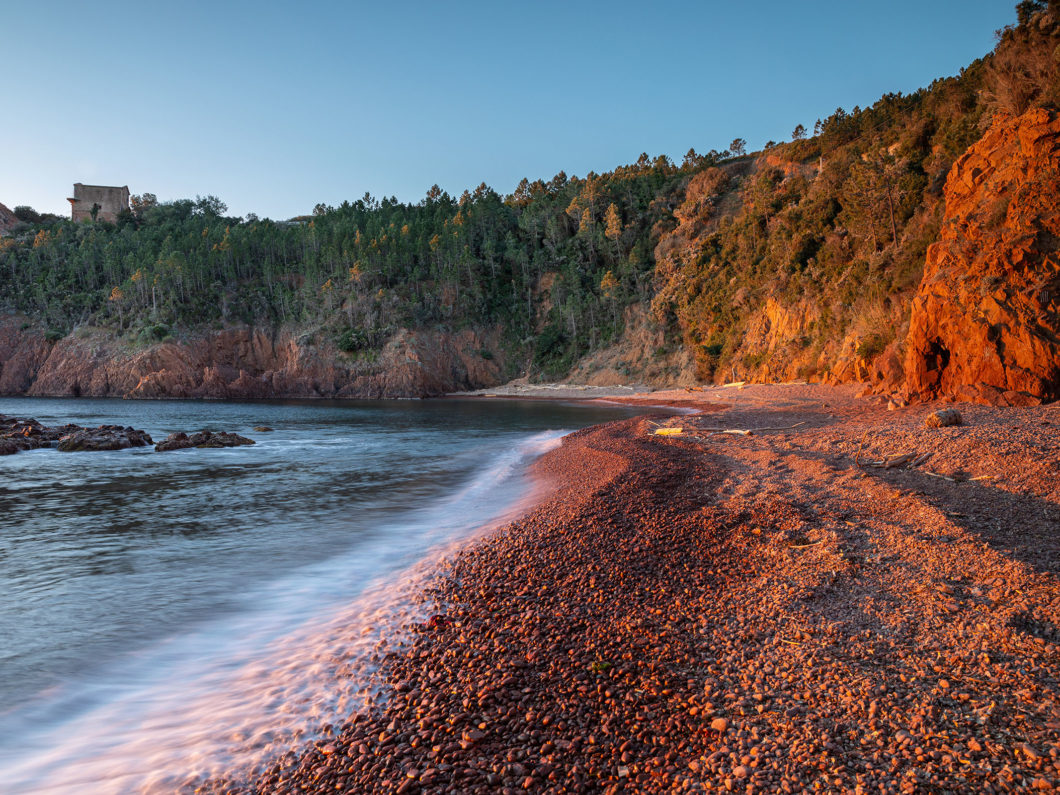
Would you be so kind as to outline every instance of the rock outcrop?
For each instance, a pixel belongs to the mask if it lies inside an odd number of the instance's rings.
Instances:
[[[910,328],[906,343],[906,390],[909,397],[924,399],[943,397],[993,404],[1024,405],[1060,398],[1060,115],[1036,108],[1020,116],[999,118],[985,136],[954,164],[945,185],[946,213],[939,240],[928,248],[923,278],[912,304]]]
[[[275,331],[239,327],[203,334],[178,342],[166,342],[143,347],[131,346],[102,331],[73,334],[52,344],[22,319],[12,317],[0,323],[0,394],[22,394],[38,396],[106,396],[136,398],[207,398],[252,399],[284,397],[303,398],[374,398],[421,397],[492,386],[505,379],[497,335],[467,330],[452,333],[401,330],[376,355],[356,357],[341,352],[328,342],[287,330]]]
[[[251,445],[255,444],[254,440],[229,432],[215,432],[204,430],[190,435],[184,432],[177,432],[169,434],[166,439],[155,445],[155,451],[167,451],[192,448],[211,448],[215,449]]]
[[[20,223],[18,218],[14,215],[13,211],[8,208],[4,204],[0,203],[0,236],[2,236]]]
[[[152,444],[153,440],[145,431],[116,425],[102,425],[92,429],[80,429],[63,437],[58,443],[57,450],[61,452],[102,451],[120,450],[135,447],[142,447]]]
[[[10,455],[21,451],[48,447],[68,435],[85,429],[72,424],[54,427],[43,426],[39,421],[31,418],[19,418],[0,415],[0,455]]]

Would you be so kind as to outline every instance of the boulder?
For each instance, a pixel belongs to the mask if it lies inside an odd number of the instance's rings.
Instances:
[[[153,443],[152,438],[144,431],[131,428],[113,425],[102,425],[97,428],[91,429],[80,429],[61,438],[57,446],[58,450],[62,452],[91,451],[104,451],[125,449],[133,447],[142,447]]]
[[[196,445],[187,434],[183,432],[176,432],[168,435],[166,439],[156,444],[155,451],[166,451],[190,448]]]
[[[204,430],[190,435],[184,432],[178,432],[172,433],[164,440],[155,445],[155,451],[166,451],[193,448],[227,448],[255,444],[254,440],[229,432],[215,432]]]
[[[937,428],[961,425],[963,422],[962,414],[956,409],[952,408],[944,408],[933,412],[925,419],[925,426],[932,428]]]
[[[195,446],[202,448],[224,448],[256,444],[255,441],[231,432],[221,432],[213,433],[209,431],[204,431],[200,434],[195,434],[192,438],[202,437],[200,442]]]
[[[85,429],[72,424],[54,427],[46,427],[36,420],[29,418],[25,419],[0,415],[0,448],[4,448],[0,454],[10,454],[24,450],[30,450],[46,447],[66,436]]]

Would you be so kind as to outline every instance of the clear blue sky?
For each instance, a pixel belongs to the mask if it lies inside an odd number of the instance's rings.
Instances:
[[[867,106],[887,91],[909,92],[960,69],[993,48],[995,29],[1015,21],[1014,0],[913,0],[805,2],[582,2],[566,0],[459,2],[198,2],[0,1],[0,202],[66,214],[72,183],[128,185],[133,193],[149,191],[164,200],[215,194],[228,203],[231,213],[284,218],[369,193],[417,202],[435,182],[454,195],[483,181],[505,194],[524,176],[547,179],[560,170],[579,175],[634,161],[642,151],[679,158],[690,148],[722,150],[738,135],[756,149],[769,139],[786,140],[797,123],[808,126],[840,107]]]

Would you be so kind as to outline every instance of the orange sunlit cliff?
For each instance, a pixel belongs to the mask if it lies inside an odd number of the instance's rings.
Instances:
[[[1060,397],[1060,115],[1036,108],[1016,118],[1002,118],[953,166],[945,186],[946,214],[939,241],[929,247],[923,279],[912,305],[910,329],[906,344],[906,384],[911,396],[925,398],[944,396],[978,402],[1022,404]]]

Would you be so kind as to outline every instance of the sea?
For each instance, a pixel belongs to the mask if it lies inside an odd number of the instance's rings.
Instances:
[[[285,750],[302,746],[380,698],[371,678],[385,644],[400,644],[403,627],[426,618],[432,607],[417,596],[439,562],[461,545],[509,521],[539,498],[542,485],[529,478],[528,466],[573,429],[630,416],[635,410],[618,406],[487,399],[231,402],[0,398],[0,414],[35,418],[47,425],[132,425],[160,440],[173,431],[226,430],[255,439],[254,446],[157,452],[151,448],[67,454],[48,448],[0,458],[0,791],[7,793],[169,793],[218,777],[243,775],[267,765]]]

